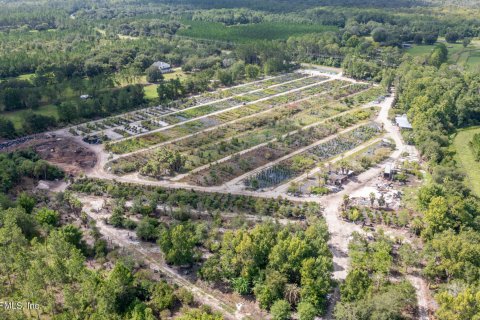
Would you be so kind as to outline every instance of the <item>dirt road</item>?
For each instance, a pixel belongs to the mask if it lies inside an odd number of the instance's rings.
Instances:
[[[131,236],[129,231],[115,228],[106,224],[103,219],[107,216],[101,213],[104,199],[97,197],[84,196],[79,198],[83,205],[83,209],[91,219],[95,220],[99,230],[106,238],[109,242],[120,247],[148,263],[151,269],[162,272],[169,282],[174,283],[191,291],[197,301],[210,306],[216,310],[222,313],[225,319],[242,319],[247,316],[238,309],[236,305],[233,305],[219,299],[182,276],[178,271],[168,266],[165,262],[157,246],[148,244],[137,240]],[[263,317],[265,315],[259,314]]]
[[[291,200],[300,202],[311,201],[319,203],[324,207],[324,215],[331,234],[329,245],[334,256],[334,278],[340,280],[346,277],[349,265],[348,252],[348,244],[353,232],[363,232],[360,226],[340,219],[339,214],[344,195],[349,195],[366,186],[383,173],[383,165],[378,165],[357,176],[355,180],[348,183],[341,192],[322,197],[313,197],[303,198],[286,195],[281,188],[282,193],[273,191],[260,193],[244,190],[233,189],[227,186],[213,187],[201,187],[167,181],[150,181],[136,175],[129,175],[121,177],[115,176],[104,171],[100,165],[86,175],[103,179],[112,179],[123,182],[145,185],[161,186],[169,188],[183,188],[209,192],[232,193],[268,198],[282,196]],[[403,152],[407,151],[418,156],[418,152],[413,148],[405,144],[398,129],[388,118],[388,112],[394,101],[394,97],[387,97],[380,105],[381,109],[376,121],[382,124],[386,132],[386,136],[394,140],[396,148],[389,158],[384,163],[397,161]],[[431,300],[426,282],[421,277],[409,274],[408,278],[416,289],[420,314],[418,319],[428,320],[429,301]],[[222,302],[218,299],[205,293],[205,302],[214,306],[222,306]],[[107,159],[106,153],[98,149],[99,159],[98,163],[105,163]],[[233,311],[227,311],[228,316],[233,318],[240,316]],[[170,274],[172,270],[167,269],[165,265],[159,264],[166,273]],[[144,248],[138,252],[148,257],[148,252],[143,252]],[[131,247],[128,243],[123,242],[119,239],[120,244]],[[173,271],[172,278],[176,279],[179,275]],[[204,293],[203,291],[196,291],[201,297]],[[192,283],[186,283],[185,286],[191,287]],[[179,283],[184,280],[178,279]]]
[[[308,85],[282,92],[249,102],[245,103],[240,103],[231,107],[213,112],[197,117],[193,118],[173,124],[169,125],[153,130],[143,133],[138,134],[130,137],[119,139],[112,142],[113,144],[127,140],[133,139],[154,133],[167,130],[172,128],[209,117],[217,115],[240,108],[246,106],[269,100],[273,98],[282,96],[286,95],[320,85],[321,84],[335,80],[336,79],[331,78],[327,78],[327,79]],[[167,114],[170,115],[184,111],[189,109],[184,109],[186,110],[181,110],[171,113]],[[191,109],[198,108],[204,105],[200,105],[194,107],[188,108]],[[260,90],[254,90],[243,95],[256,92]],[[212,102],[204,104],[205,105],[212,104],[210,103]]]
[[[162,146],[172,144],[177,142],[183,140],[227,126],[242,121],[246,119],[254,118],[272,111],[285,106],[285,104],[279,104],[279,105],[270,107],[267,109],[244,117],[236,119],[213,126],[207,128],[181,137],[166,141],[144,148],[133,151],[128,153],[122,154],[112,154],[109,160],[114,160],[145,152],[151,150],[156,149]],[[310,96],[296,100],[286,104],[287,105],[292,105],[298,103],[317,97],[328,94],[332,90],[328,90],[315,95]],[[215,114],[212,113],[201,117],[193,118],[187,121],[193,121],[201,119],[201,118],[210,116]],[[248,104],[253,104],[262,101],[265,99],[269,99],[274,96],[254,101]],[[351,85],[351,84],[346,85],[341,87],[342,89]],[[158,130],[168,129],[168,127],[164,127]],[[187,122],[182,122],[176,125],[184,124]],[[102,148],[99,152],[105,152]],[[130,138],[140,137],[139,135]],[[152,131],[148,133],[156,132]],[[222,112],[226,110],[222,110]]]

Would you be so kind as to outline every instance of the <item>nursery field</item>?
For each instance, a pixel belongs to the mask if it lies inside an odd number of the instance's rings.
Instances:
[[[100,137],[102,141],[113,141],[147,133],[177,123],[187,121],[190,117],[204,115],[208,113],[221,110],[253,100],[257,97],[265,97],[285,89],[312,84],[320,78],[314,77],[308,77],[304,74],[296,73],[292,73],[269,78],[259,81],[248,83],[229,88],[207,93],[179,101],[175,101],[166,105],[160,105],[139,110],[116,116],[109,117],[98,121],[93,121],[70,128],[69,132],[75,136],[92,137],[90,136]]]
[[[242,181],[247,188],[255,190],[274,187],[286,182],[290,178],[297,176],[315,167],[315,166],[356,147],[381,134],[381,129],[376,123],[369,123],[357,127],[352,130],[346,130],[342,133],[336,136],[322,140],[321,143],[315,143],[310,146],[304,152],[299,153],[261,171],[250,176]],[[360,117],[356,117],[355,120],[360,120]]]
[[[335,87],[348,85],[349,83],[345,81],[332,80],[321,76],[307,77],[271,86],[264,89],[257,89],[228,98],[223,98],[187,108],[182,105],[173,112],[170,108],[167,115],[153,118],[158,128],[150,130],[135,131],[135,137],[112,142],[106,145],[106,149],[117,154],[123,154],[149,147],[167,141],[199,132],[206,129],[219,126],[232,121],[266,111],[280,105],[310,97],[330,90]],[[156,108],[165,108],[161,106]]]
[[[219,186],[240,179],[250,189],[271,187],[301,173],[317,163],[362,144],[380,132],[367,123],[377,114],[375,108],[366,104],[385,94],[382,88],[344,78],[340,79],[325,75],[310,75],[288,74],[271,79],[210,93],[196,99],[177,104],[175,111],[156,118],[167,124],[162,128],[154,129],[147,133],[108,143],[104,148],[118,155],[106,165],[106,169],[113,174],[120,175],[135,173],[145,177],[206,187]],[[324,148],[317,142],[332,139]],[[262,177],[273,176],[272,181],[265,181]],[[244,177],[251,173],[259,176]],[[261,169],[272,164],[266,170]]]

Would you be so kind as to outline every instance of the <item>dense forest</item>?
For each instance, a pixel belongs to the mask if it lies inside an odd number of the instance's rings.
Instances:
[[[439,285],[437,300],[440,305],[438,316],[442,319],[454,319],[454,314],[461,318],[472,319],[479,315],[475,300],[478,295],[478,272],[480,265],[478,260],[469,258],[477,256],[480,248],[478,245],[480,201],[465,184],[465,174],[458,169],[451,147],[450,135],[459,128],[478,124],[480,120],[478,93],[478,74],[464,73],[449,69],[447,65],[431,66],[423,66],[413,62],[405,62],[400,66],[396,82],[400,93],[397,106],[408,113],[413,121],[414,130],[412,139],[419,148],[426,159],[430,161],[429,170],[433,180],[419,190],[418,206],[423,213],[423,220],[419,231],[426,244],[424,252],[426,261],[425,274],[432,282]],[[465,302],[464,307],[458,308],[461,301]],[[455,293],[451,290],[457,288]]]

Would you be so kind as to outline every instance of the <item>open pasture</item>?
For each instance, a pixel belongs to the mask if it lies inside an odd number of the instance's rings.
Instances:
[[[466,47],[464,47],[460,40],[458,43],[445,43],[442,38],[441,42],[444,42],[447,47],[448,51],[448,63],[456,65],[461,67],[469,71],[478,71],[480,64],[480,43],[474,40]],[[411,48],[407,50],[408,53],[415,57],[417,56],[428,57],[431,53],[435,47],[431,45],[415,45]]]
[[[475,134],[480,134],[480,127],[466,128],[468,129],[459,130],[454,139],[453,144],[454,149],[456,153],[456,157],[462,169],[467,176],[469,185],[477,196],[480,196],[480,162],[476,158],[471,144]]]

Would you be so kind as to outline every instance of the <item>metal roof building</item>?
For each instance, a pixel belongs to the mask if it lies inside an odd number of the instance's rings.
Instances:
[[[412,126],[408,119],[406,114],[404,114],[400,116],[396,116],[395,119],[396,124],[402,129],[412,129]]]

